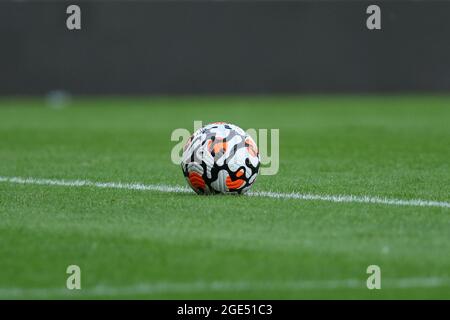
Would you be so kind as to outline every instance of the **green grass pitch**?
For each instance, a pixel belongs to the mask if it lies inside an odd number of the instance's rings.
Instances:
[[[450,208],[280,199],[242,196],[200,196],[184,193],[171,193],[88,187],[66,187],[0,182],[0,298],[275,298],[338,298],[450,298]],[[187,186],[180,168],[170,162],[170,152],[175,143],[169,140],[174,128],[192,129],[194,120],[231,122],[245,128],[280,128],[280,170],[276,176],[260,176],[253,187],[255,191],[293,192],[332,195],[378,196],[387,198],[450,201],[450,96],[300,96],[296,97],[188,97],[164,98],[77,98],[64,108],[57,109],[47,106],[45,99],[0,99],[0,176],[117,182]],[[65,290],[67,265],[81,266],[82,289],[77,292]],[[366,268],[373,264],[381,266],[382,290],[368,290]]]

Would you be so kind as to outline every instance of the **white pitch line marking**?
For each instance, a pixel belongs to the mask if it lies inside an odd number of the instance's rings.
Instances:
[[[374,196],[338,195],[322,195],[312,194],[290,193],[280,193],[268,191],[256,191],[245,194],[254,197],[262,197],[282,199],[294,199],[316,201],[324,201],[340,203],[355,203],[376,204],[402,206],[433,207],[450,208],[450,202],[418,199],[404,199],[386,198]],[[163,185],[149,185],[137,183],[103,182],[97,182],[86,180],[68,180],[48,179],[0,176],[0,182],[20,184],[73,187],[89,187],[106,188],[161,192],[172,193],[188,193],[193,191],[186,187]]]
[[[326,290],[349,289],[366,289],[365,280],[357,279],[343,279],[341,280],[311,280],[284,282],[248,282],[244,281],[228,282],[219,281],[207,282],[202,281],[194,282],[166,282],[142,283],[129,286],[124,286],[98,285],[77,290],[70,290],[63,288],[0,288],[0,298],[13,299],[32,297],[39,298],[45,298],[59,296],[70,297],[82,296],[99,297],[129,296],[144,295],[173,294],[212,293],[213,292],[225,292],[274,291]],[[450,286],[450,278],[428,277],[430,278],[409,278],[383,279],[383,286],[385,290],[394,289],[417,288],[433,288]]]

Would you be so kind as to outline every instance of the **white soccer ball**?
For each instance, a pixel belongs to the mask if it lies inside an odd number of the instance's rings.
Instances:
[[[232,124],[221,122],[218,122],[209,124],[198,130],[190,137],[183,150],[183,155],[181,165],[183,173],[192,189],[199,194],[215,194],[219,193],[226,194],[230,193],[235,194],[241,194],[249,190],[258,175],[260,164],[259,154],[257,146],[252,137],[239,127]]]

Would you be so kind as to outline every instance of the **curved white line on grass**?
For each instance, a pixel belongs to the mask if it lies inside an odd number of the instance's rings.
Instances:
[[[166,282],[142,283],[129,286],[123,286],[99,285],[92,287],[86,287],[79,290],[70,290],[63,288],[0,288],[0,298],[5,299],[36,298],[65,297],[107,297],[144,295],[175,294],[212,293],[216,292],[223,293],[249,292],[256,291],[260,292],[277,291],[325,290],[352,289],[366,289],[366,285],[365,280],[355,279],[343,279],[341,280],[312,280],[281,282],[248,282],[244,281],[230,282],[219,281],[207,282]],[[450,279],[446,278],[431,277],[429,278],[411,278],[383,279],[383,289],[430,288],[446,287],[450,286]]]
[[[136,183],[105,182],[95,182],[87,180],[67,180],[45,179],[33,178],[11,177],[4,177],[0,176],[0,182],[6,182],[20,184],[27,184],[40,185],[53,186],[76,187],[92,187],[103,188],[124,189],[131,190],[150,191],[154,191],[170,193],[186,193],[192,190],[186,187],[159,185],[147,185]]]
[[[405,206],[434,207],[450,208],[450,202],[428,200],[416,199],[403,199],[385,198],[373,196],[337,195],[321,195],[293,193],[281,193],[266,191],[247,192],[247,196],[283,199],[294,199],[318,201],[356,203],[375,204]],[[71,187],[86,187],[109,188],[146,191],[153,191],[171,193],[188,193],[193,191],[187,187],[163,185],[149,185],[137,183],[103,182],[95,182],[87,180],[67,180],[47,179],[0,176],[0,182],[14,183],[19,184],[26,184]]]
[[[441,207],[450,208],[450,203],[448,202],[428,200],[416,199],[411,199],[407,200],[403,199],[397,199],[368,196],[340,195],[318,195],[310,194],[288,193],[279,193],[271,192],[257,191],[255,192],[249,192],[248,196],[254,196],[275,198],[290,199],[312,200],[321,201],[338,202],[359,203],[366,203],[403,206],[411,206],[434,207]]]

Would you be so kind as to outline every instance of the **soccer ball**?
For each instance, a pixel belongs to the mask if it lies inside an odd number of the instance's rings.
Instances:
[[[197,130],[189,139],[184,147],[181,165],[183,173],[192,189],[199,194],[242,194],[249,190],[258,175],[260,163],[259,155],[257,147],[252,137],[239,127],[232,124],[221,122],[215,122],[207,125]]]

